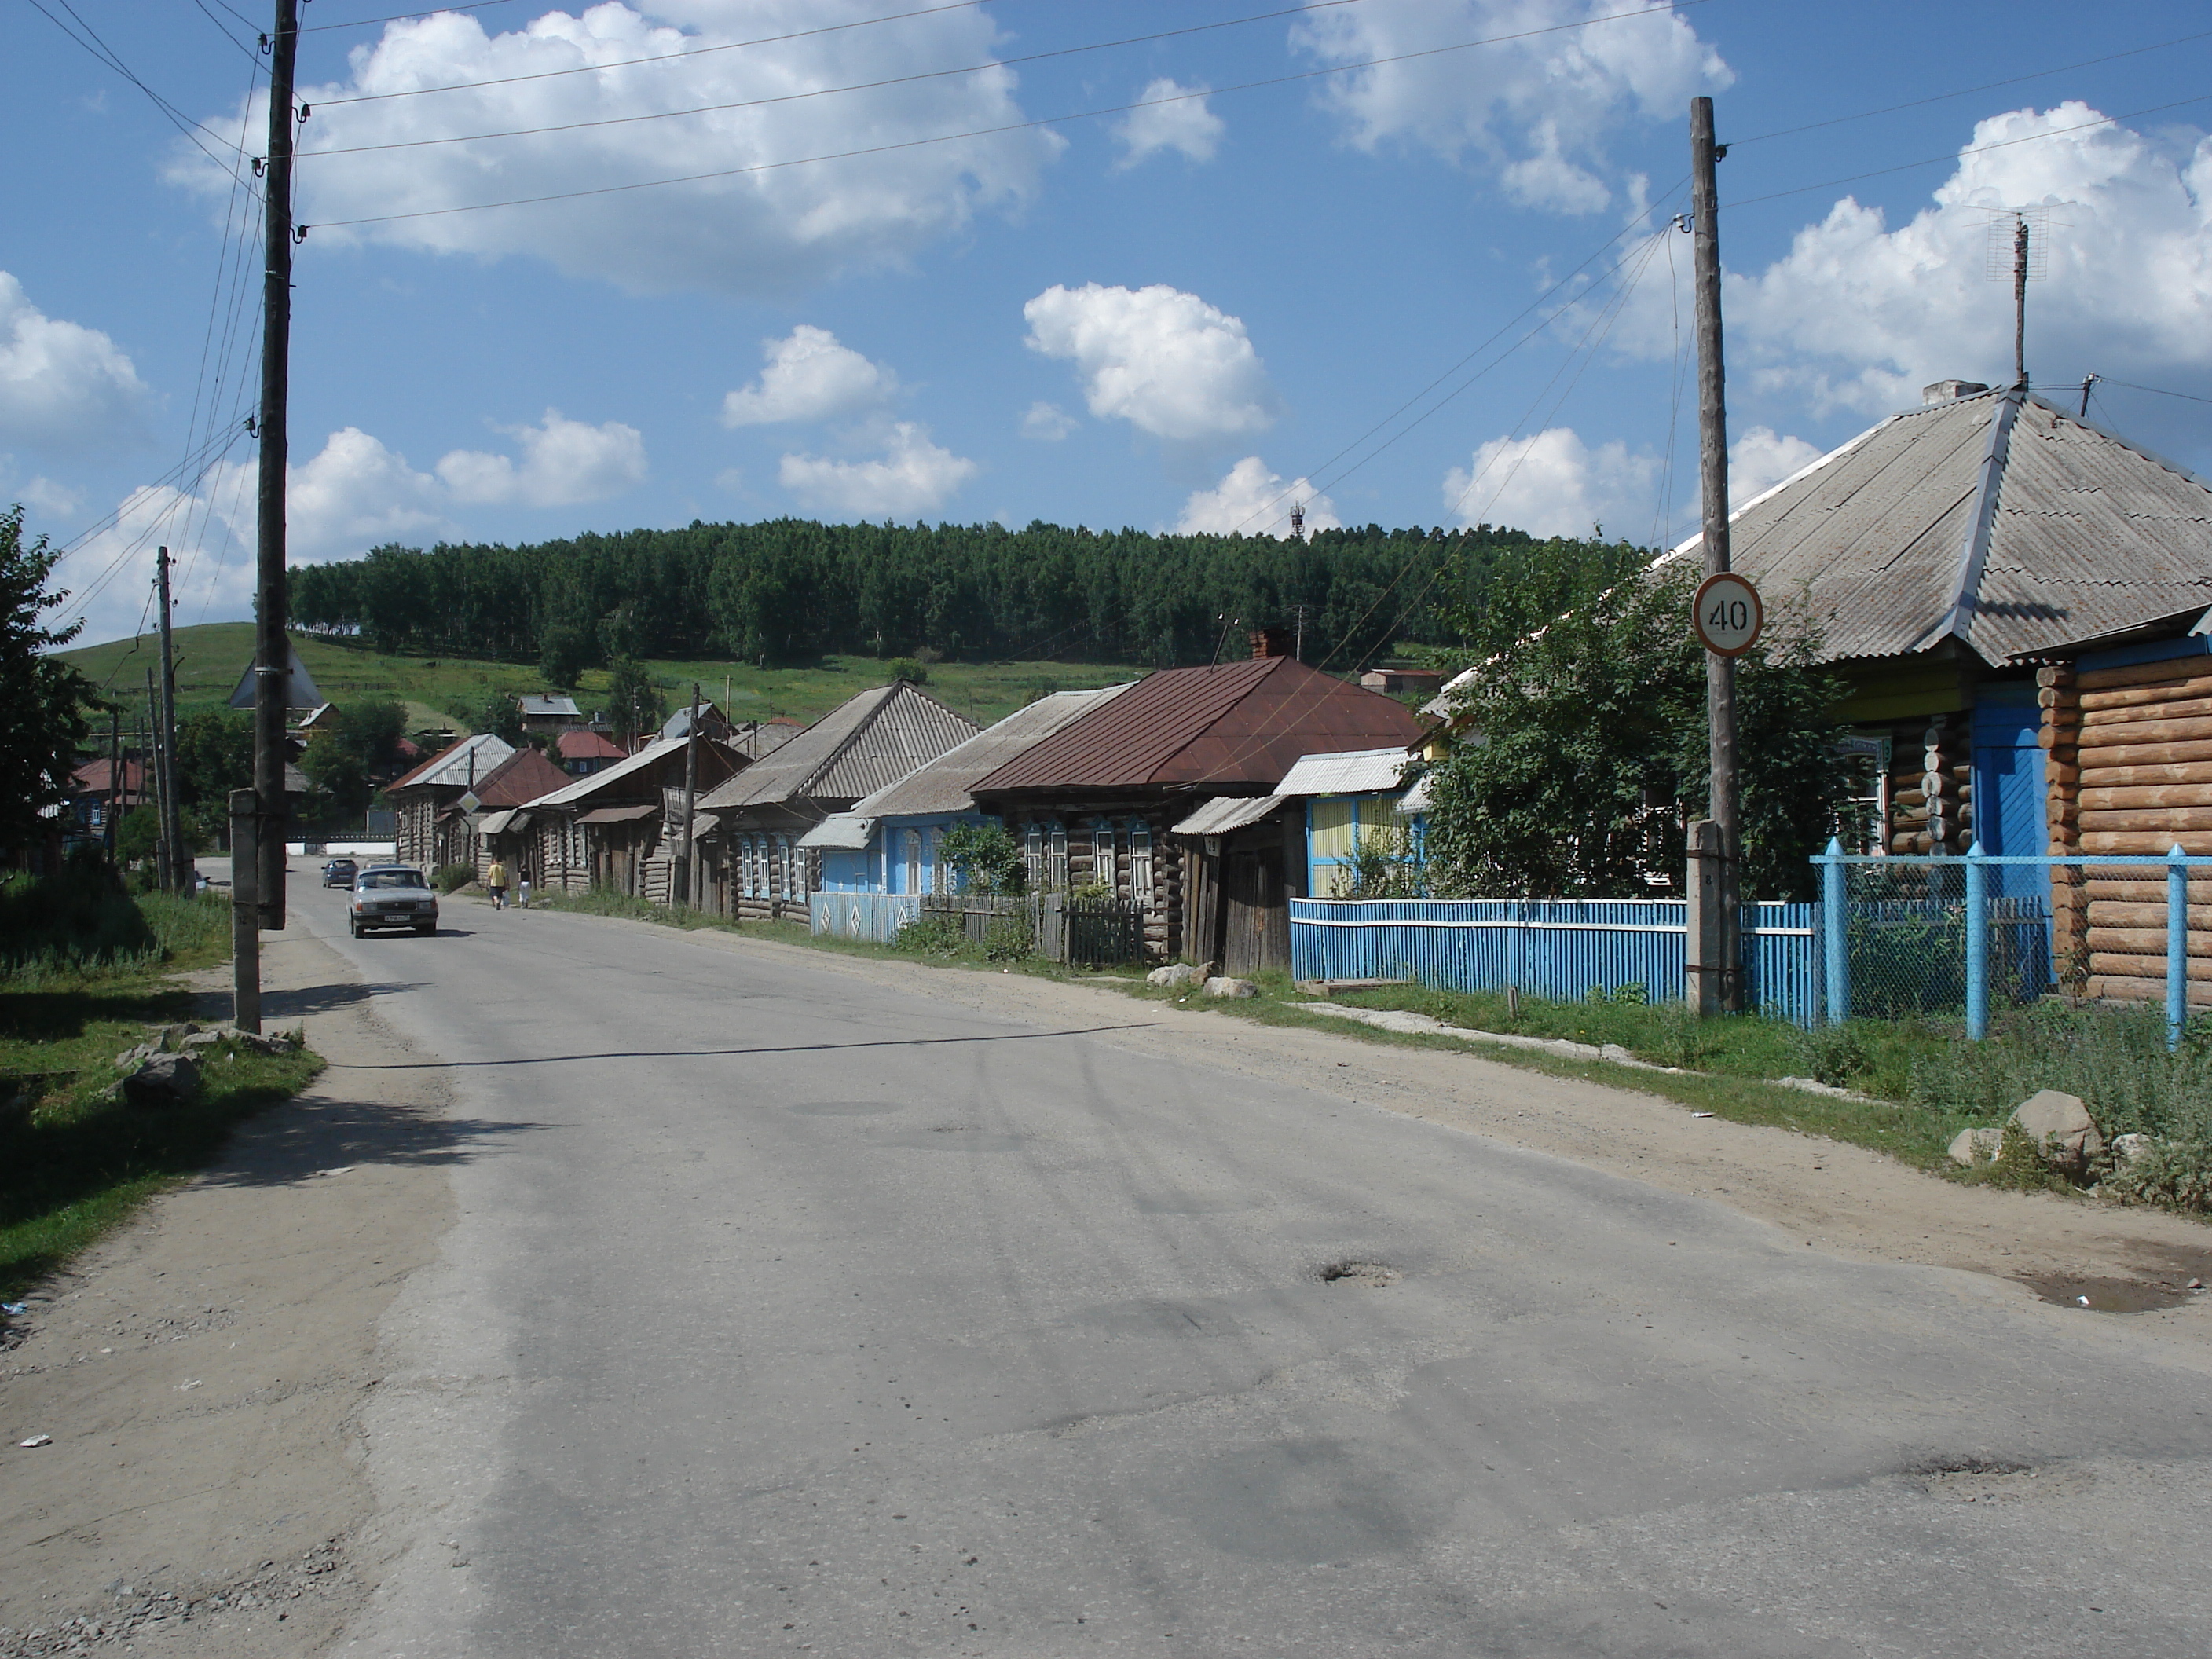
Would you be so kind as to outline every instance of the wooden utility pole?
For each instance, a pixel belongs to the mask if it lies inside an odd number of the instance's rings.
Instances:
[[[264,174],[264,283],[258,501],[256,643],[254,708],[254,784],[259,808],[258,896],[261,927],[281,931],[286,921],[285,799],[286,720],[289,686],[286,562],[289,362],[292,246],[291,187],[295,118],[294,81],[298,30],[296,0],[276,0],[270,52],[269,130]]]
[[[688,904],[691,901],[691,871],[697,775],[697,750],[701,704],[700,686],[695,681],[687,735],[682,811],[678,858],[673,873],[676,901]]]
[[[161,810],[161,837],[168,856],[162,884],[169,890],[189,893],[192,888],[190,856],[181,836],[180,780],[176,758],[175,688],[170,572],[173,563],[167,546],[161,546],[157,555],[158,600],[160,605],[161,701],[160,710],[162,753],[167,757],[166,783]]]
[[[1709,650],[1706,656],[1709,723],[1710,797],[1707,820],[1691,825],[1686,990],[1700,1013],[1739,1012],[1744,1006],[1740,895],[1741,833],[1734,660]],[[1714,143],[1712,100],[1698,96],[1691,103],[1695,324],[1698,352],[1703,550],[1707,576],[1730,570],[1728,473],[1716,167],[1726,149]]]
[[[156,813],[155,871],[158,884],[166,891],[171,888],[172,863],[167,840],[168,782],[167,763],[160,736],[159,698],[155,670],[150,665],[146,671],[146,697],[149,750],[154,784],[153,800]]]
[[[106,854],[112,865],[115,856],[119,817],[126,793],[122,777],[122,754],[120,738],[120,704],[111,704],[109,798],[104,815],[104,836]]]
[[[2024,389],[2028,382],[2024,352],[2026,293],[2029,273],[2030,229],[2027,215],[2016,215],[2014,245],[2015,349],[2015,386]],[[2085,382],[2085,410],[2087,386]]]

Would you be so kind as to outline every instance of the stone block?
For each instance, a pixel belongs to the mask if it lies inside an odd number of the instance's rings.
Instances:
[[[1948,1154],[1954,1162],[1969,1168],[1994,1162],[2002,1152],[2003,1132],[2001,1128],[1976,1127],[1961,1130],[1948,1146]]]
[[[196,1097],[202,1085],[198,1067],[192,1059],[184,1054],[158,1054],[145,1060],[120,1084],[124,1099],[135,1107],[161,1107],[180,1103]]]
[[[2047,1161],[2058,1167],[2079,1171],[2104,1148],[2104,1139],[2081,1098],[2054,1090],[2043,1090],[2019,1104],[2008,1121],[2030,1138]]]
[[[1204,981],[1204,993],[1207,997],[1236,999],[1255,997],[1257,994],[1257,988],[1254,982],[1247,979],[1231,977],[1211,977]]]

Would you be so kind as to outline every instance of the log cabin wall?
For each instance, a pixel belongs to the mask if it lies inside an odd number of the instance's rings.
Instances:
[[[2045,668],[2039,673],[2052,791],[2052,850],[2095,855],[2142,854],[2149,860],[2142,870],[2109,867],[2074,873],[2063,912],[2054,879],[2054,954],[2073,951],[2090,997],[2124,1000],[2160,1000],[2165,992],[2166,882],[2159,861],[2176,843],[2191,854],[2212,854],[2212,659],[2199,655],[2101,669]],[[2191,875],[2188,896],[2189,1002],[2212,1007],[2212,877]]]
[[[1891,756],[1887,777],[1887,820],[1875,842],[1885,852],[1899,854],[1963,854],[1973,842],[1972,736],[1970,714],[1922,716],[1881,727],[1857,726],[1856,736],[1888,738]]]
[[[1185,860],[1170,829],[1188,811],[1189,801],[1180,797],[1165,805],[1155,799],[1117,799],[1004,807],[1002,818],[1018,842],[1024,842],[1030,823],[1040,824],[1049,839],[1055,825],[1065,837],[1068,889],[1097,884],[1136,901],[1142,908],[1144,940],[1148,956],[1172,961],[1182,952]],[[1150,863],[1150,879],[1143,892],[1134,890],[1139,848],[1132,830],[1140,820],[1148,832],[1143,853]],[[1101,819],[1110,826],[1114,850],[1110,865],[1102,853],[1104,842],[1097,827]]]

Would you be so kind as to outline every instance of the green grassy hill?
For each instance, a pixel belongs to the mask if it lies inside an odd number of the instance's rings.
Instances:
[[[534,666],[473,659],[386,655],[357,645],[295,635],[300,655],[325,697],[334,702],[391,699],[409,706],[411,724],[449,725],[446,707],[451,702],[480,702],[494,693],[538,692],[547,690]],[[688,699],[695,678],[707,696],[739,720],[787,715],[810,721],[858,692],[890,679],[888,664],[867,657],[832,657],[805,668],[769,669],[719,660],[649,662],[672,708]],[[979,724],[988,724],[1022,706],[1038,690],[1085,689],[1139,678],[1144,671],[1129,665],[1030,662],[988,665],[939,663],[930,667],[927,691]],[[174,635],[179,714],[225,704],[252,658],[252,625],[229,622],[179,629]],[[63,653],[94,682],[125,701],[143,697],[147,668],[158,662],[158,641],[151,635]],[[605,671],[587,671],[574,694],[587,713],[609,684]]]

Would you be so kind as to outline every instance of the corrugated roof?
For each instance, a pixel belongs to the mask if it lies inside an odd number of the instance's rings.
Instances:
[[[1412,744],[1425,733],[1420,721],[1399,702],[1285,657],[1267,657],[1205,667],[1159,671],[975,783],[975,795],[1017,791],[1099,790],[1158,786],[1250,786],[1257,792],[1270,792],[1301,755],[1316,750]]]
[[[1731,515],[1731,565],[1759,584],[1770,611],[1802,605],[1821,629],[1820,656],[1829,660],[1911,654],[1956,636],[1990,664],[2064,640],[2091,635],[2194,604],[2212,605],[2212,484],[2031,394],[2002,390],[1961,398],[1893,416]],[[1702,536],[1683,542],[1662,562],[1701,557]]]
[[[1039,698],[896,781],[855,803],[854,812],[876,817],[969,811],[974,808],[973,784],[1080,717],[1129,690],[1133,682],[1093,690],[1058,692]]]
[[[632,804],[595,808],[580,814],[576,821],[581,824],[605,824],[635,821],[658,814],[662,810],[658,804]]]
[[[1224,835],[1261,821],[1286,804],[1280,795],[1255,797],[1214,797],[1171,828],[1174,834],[1194,836]]]
[[[473,779],[483,779],[516,752],[514,747],[492,733],[481,733],[457,742],[387,786],[387,793],[416,787],[468,788]]]
[[[732,750],[754,760],[760,760],[775,752],[805,729],[803,726],[778,720],[767,722],[754,722],[737,726],[725,741]]]
[[[566,696],[543,696],[525,694],[517,698],[525,718],[567,717],[580,717],[580,712],[573,697]]]
[[[701,800],[700,807],[718,811],[803,801],[845,806],[903,776],[977,732],[974,724],[907,683],[896,682],[854,696]]]
[[[556,740],[556,751],[565,759],[623,759],[626,752],[605,735],[585,727],[576,727],[560,732]]]
[[[851,813],[833,814],[800,837],[796,845],[804,849],[855,851],[866,849],[874,827],[875,819]]]
[[[1412,757],[1404,747],[1311,754],[1301,757],[1278,787],[1275,793],[1282,797],[1376,793],[1395,789]]]
[[[481,777],[472,791],[484,807],[509,808],[521,805],[572,781],[568,775],[534,747],[525,746]]]
[[[563,774],[564,786],[536,799],[529,804],[539,807],[559,808],[574,805],[596,793],[630,781],[666,754],[684,749],[684,739],[658,740],[620,763],[580,778],[569,779]],[[631,782],[632,789],[650,787],[643,782]]]

